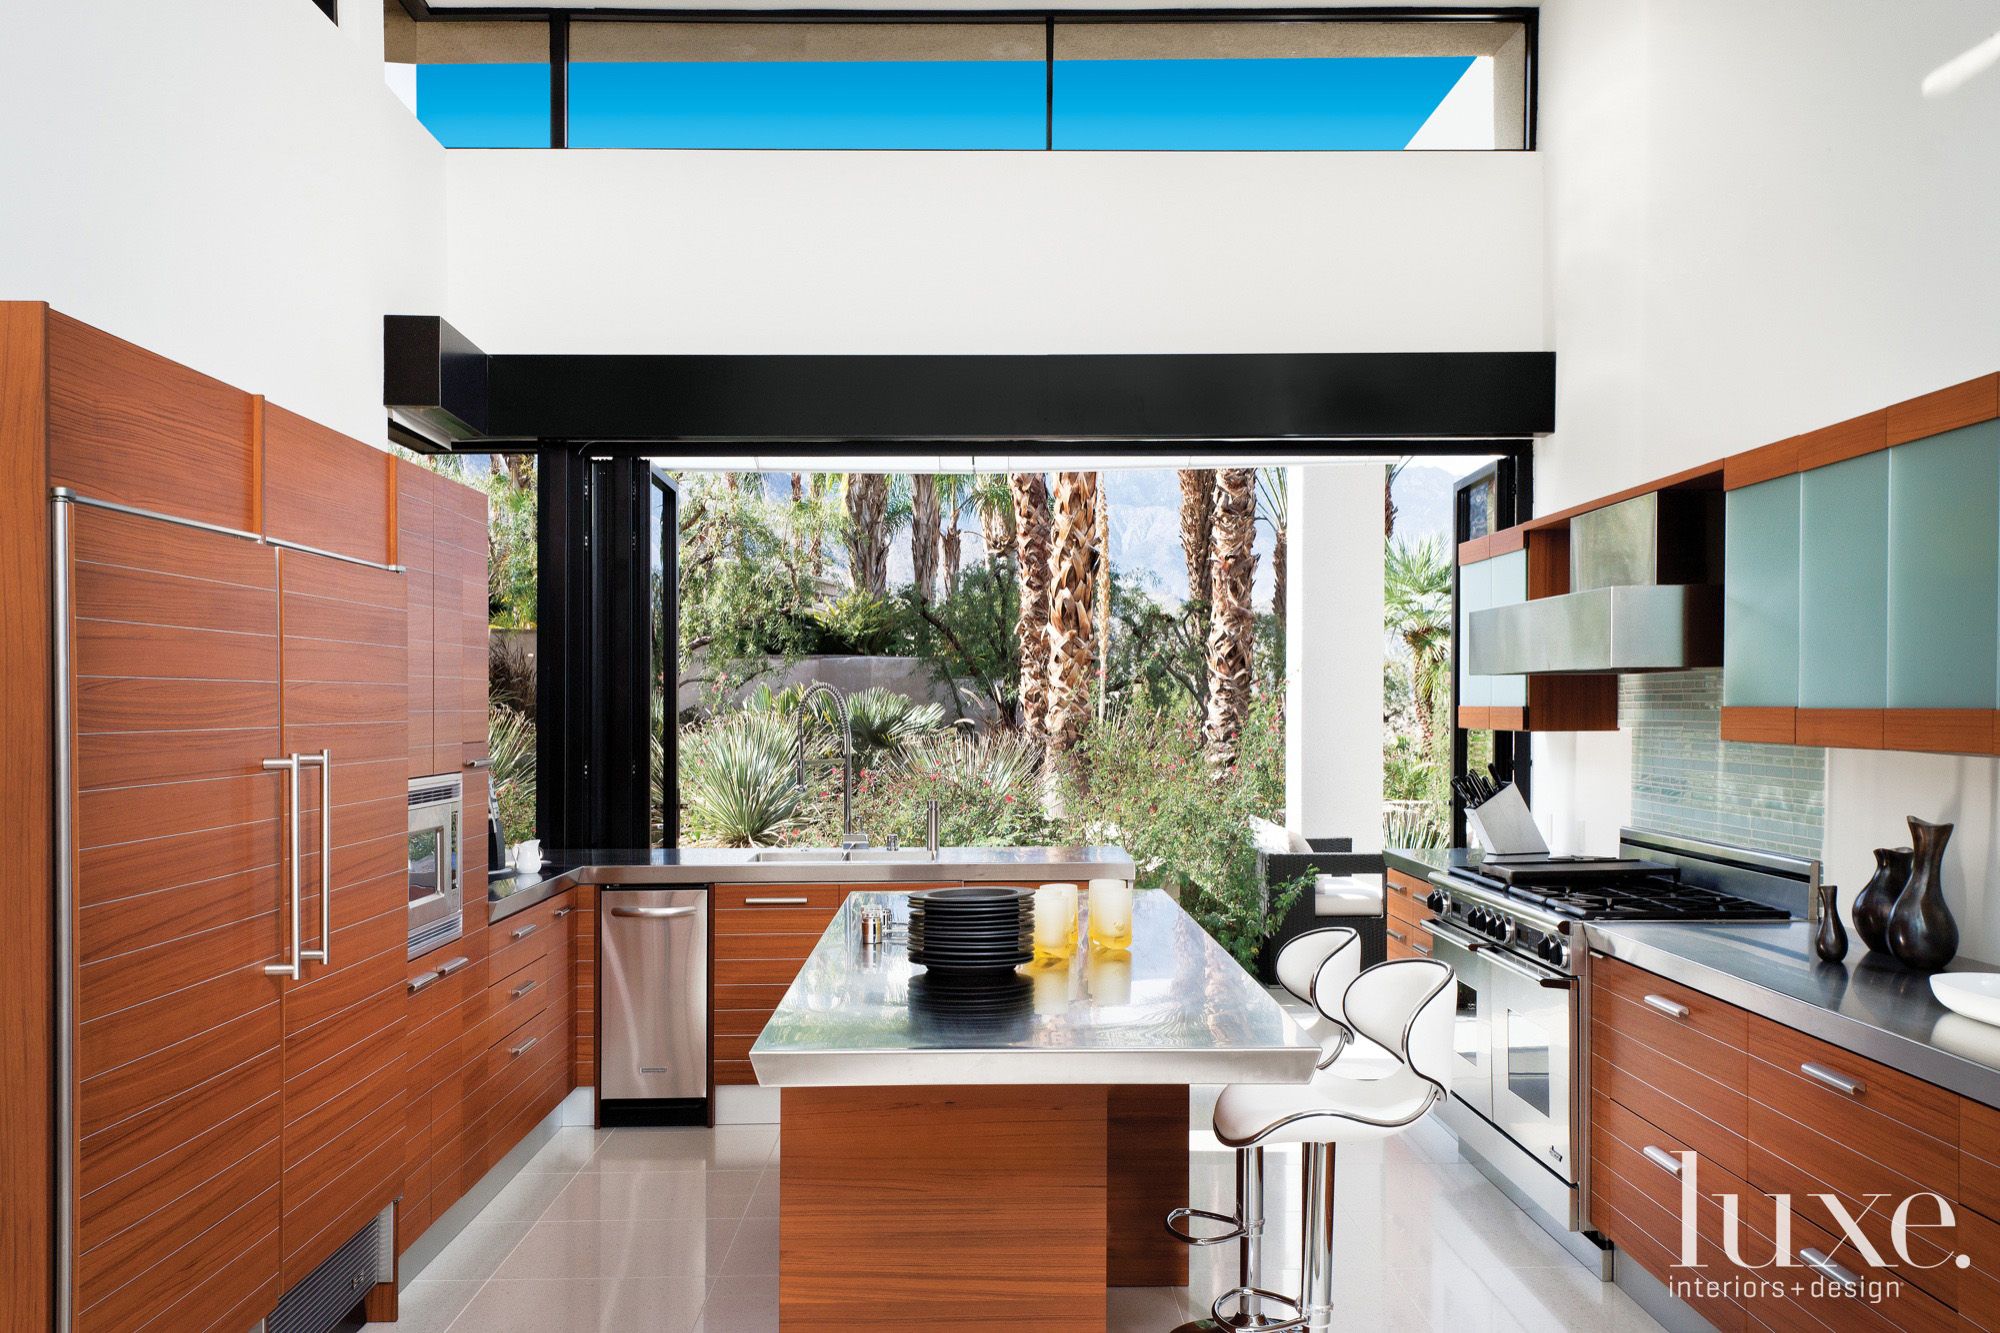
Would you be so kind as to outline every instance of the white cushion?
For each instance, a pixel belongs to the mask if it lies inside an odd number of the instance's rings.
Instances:
[[[1338,876],[1322,874],[1316,877],[1314,887],[1315,915],[1321,917],[1368,917],[1381,915],[1383,911],[1383,887],[1380,877],[1361,875]]]
[[[1290,854],[1292,850],[1289,833],[1281,826],[1271,821],[1256,817],[1252,817],[1248,820],[1253,839],[1253,845],[1257,851],[1267,854]]]
[[[1317,851],[1303,833],[1294,829],[1286,828],[1285,833],[1289,849],[1291,853],[1309,855]]]

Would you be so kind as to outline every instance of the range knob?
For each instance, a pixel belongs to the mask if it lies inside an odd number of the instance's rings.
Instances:
[[[1425,900],[1426,907],[1436,915],[1445,915],[1449,913],[1451,908],[1451,898],[1442,888],[1434,888]]]
[[[1541,939],[1536,947],[1537,954],[1544,960],[1558,967],[1567,967],[1569,951],[1567,946],[1557,935],[1551,934]]]

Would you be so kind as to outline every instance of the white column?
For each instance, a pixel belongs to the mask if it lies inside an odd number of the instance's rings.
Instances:
[[[1383,468],[1382,464],[1315,464],[1290,468],[1286,668],[1286,807],[1288,827],[1309,837],[1351,837],[1356,851],[1378,850],[1382,844],[1383,624]]]

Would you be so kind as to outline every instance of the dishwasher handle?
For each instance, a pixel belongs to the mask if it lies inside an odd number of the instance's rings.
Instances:
[[[618,906],[611,909],[611,916],[625,918],[664,919],[684,917],[696,914],[701,909],[695,905],[672,907],[652,907]]]

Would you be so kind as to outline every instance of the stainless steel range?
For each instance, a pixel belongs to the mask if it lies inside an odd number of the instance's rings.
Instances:
[[[1818,862],[1625,828],[1618,857],[1488,856],[1475,865],[1431,874],[1433,956],[1456,969],[1458,992],[1452,1096],[1440,1114],[1459,1137],[1463,1153],[1584,1263],[1608,1277],[1608,1249],[1580,1228],[1588,1113],[1585,975],[1589,957],[1580,924],[1649,921],[1781,921],[1806,914],[1821,872]]]

